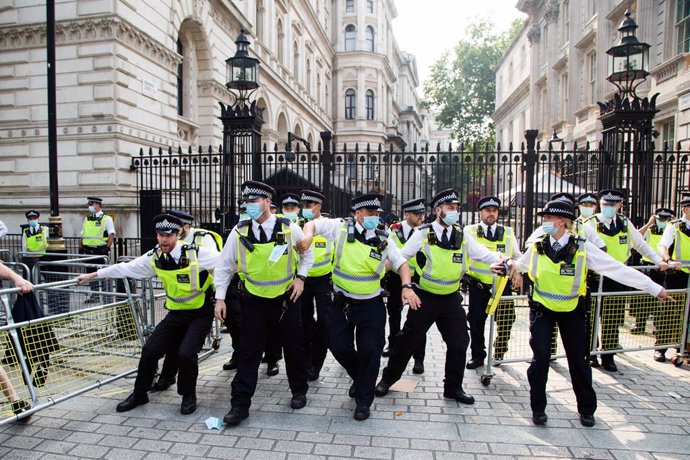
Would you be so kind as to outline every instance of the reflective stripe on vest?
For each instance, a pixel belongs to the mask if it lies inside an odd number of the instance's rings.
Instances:
[[[38,226],[38,232],[34,234],[30,234],[30,229],[26,229],[23,234],[24,245],[27,251],[37,255],[42,255],[46,252],[48,243],[48,228],[43,226]]]
[[[460,280],[467,270],[466,245],[466,241],[463,239],[460,249],[454,250],[444,249],[436,245],[429,244],[428,232],[435,231],[430,227],[419,230],[422,232],[422,245],[420,250],[426,258],[426,264],[422,270],[418,265],[417,272],[420,277],[419,285],[421,289],[434,294],[442,295],[451,294],[458,291],[460,287]]]
[[[307,277],[315,277],[324,276],[331,273],[333,264],[333,249],[334,243],[330,242],[322,236],[318,235],[314,237],[311,246],[314,252],[314,262],[308,273]]]
[[[216,248],[219,252],[222,251],[223,245],[223,241],[221,236],[217,233],[211,230],[191,228],[190,231],[190,235],[192,235],[191,239],[185,238],[185,241],[196,244],[197,246],[202,247],[204,244],[204,237],[209,234],[213,239],[215,243]]]
[[[400,238],[398,231],[402,232],[402,227],[398,230],[391,230],[391,236],[396,244],[396,248],[401,249],[407,241],[403,242]],[[411,274],[414,274],[416,271],[416,256],[412,256],[407,262]],[[413,231],[418,231],[418,228],[413,228]]]
[[[680,261],[683,265],[690,264],[690,238],[681,231],[680,227],[683,222],[682,220],[674,223],[674,247],[672,260]],[[690,272],[690,268],[682,268],[681,270],[686,273]]]
[[[532,245],[532,254],[528,273],[530,278],[534,283],[533,301],[540,303],[550,310],[558,312],[566,312],[574,310],[577,306],[579,297],[586,293],[586,253],[584,240],[579,240],[577,250],[573,259],[573,264],[567,264],[563,262],[555,263],[545,254],[539,254],[537,244]]]
[[[106,245],[108,240],[107,229],[106,223],[109,216],[104,214],[94,220],[89,220],[87,216],[84,220],[82,231],[82,240],[84,246],[93,247],[98,247]]]
[[[512,242],[513,240],[513,229],[505,226],[502,239],[497,241],[491,241],[483,237],[478,237],[478,229],[481,224],[474,224],[467,227],[470,234],[481,244],[487,248],[490,252],[499,252],[510,258],[513,254]],[[494,284],[495,276],[491,270],[489,264],[472,259],[469,262],[468,274],[485,284]],[[500,250],[499,245],[501,245],[503,250]]]
[[[163,270],[157,266],[156,261],[161,259],[162,255],[162,251],[157,247],[150,258],[150,262],[157,275],[161,280],[166,293],[166,307],[170,310],[189,310],[201,308],[204,304],[206,291],[213,285],[213,277],[209,274],[203,286],[199,286],[201,273],[198,262],[198,247],[183,245],[181,249],[180,260],[186,258],[189,262],[187,266],[171,270]]]
[[[286,249],[275,263],[269,262],[269,257],[276,246],[275,241],[264,243],[253,243],[254,250],[250,252],[240,240],[240,236],[247,237],[252,224],[243,227],[242,233],[237,232],[238,264],[240,275],[248,292],[255,296],[265,298],[275,298],[284,295],[295,275],[295,254],[290,226],[276,221],[275,225],[281,225],[285,240]]]
[[[367,295],[377,292],[380,288],[380,281],[385,273],[385,258],[373,247],[356,240],[352,242],[347,242],[349,222],[344,222],[341,229],[336,245],[335,258],[332,280],[335,285],[347,292],[352,294]]]
[[[607,254],[619,262],[626,263],[631,256],[632,244],[632,229],[627,223],[627,217],[619,216],[624,224],[625,232],[619,232],[612,236],[607,235],[599,231],[598,227],[599,221],[598,214],[587,221],[589,223],[591,222],[597,232],[606,245],[606,250]],[[625,236],[625,242],[621,244],[621,238]]]

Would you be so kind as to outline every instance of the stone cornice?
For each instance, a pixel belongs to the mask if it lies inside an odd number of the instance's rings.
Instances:
[[[57,22],[55,28],[55,39],[56,45],[67,44],[79,44],[115,40],[135,50],[165,67],[174,70],[176,65],[181,62],[181,58],[178,54],[127,22],[117,18],[107,17],[98,19],[94,18],[79,20]],[[32,24],[14,27],[0,28],[0,49],[25,49],[45,46],[46,40],[46,24]]]
[[[216,100],[230,104],[234,102],[234,99],[231,92],[221,83],[215,80],[204,80],[198,82],[197,85],[200,96],[212,96]]]

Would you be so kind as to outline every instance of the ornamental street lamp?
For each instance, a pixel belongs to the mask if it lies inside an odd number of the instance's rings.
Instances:
[[[628,194],[629,216],[636,226],[642,226],[654,208],[652,184],[653,130],[653,118],[658,111],[656,107],[657,93],[651,97],[639,97],[636,91],[640,84],[644,82],[649,74],[649,44],[639,41],[636,35],[637,25],[628,9],[618,29],[620,36],[620,42],[607,51],[609,76],[608,81],[614,84],[617,90],[612,99],[605,102],[598,102],[600,109],[600,120],[603,126],[603,149],[599,157],[597,185],[599,190],[606,188],[614,188],[621,189]]]
[[[221,119],[223,126],[223,149],[220,205],[217,212],[221,220],[222,232],[228,234],[238,219],[236,209],[239,186],[244,179],[262,180],[261,162],[261,128],[263,124],[262,108],[256,106],[256,101],[250,102],[250,97],[259,87],[259,60],[249,55],[249,41],[243,28],[236,40],[236,54],[226,60],[226,85],[235,99],[234,105],[221,104]],[[235,168],[240,155],[239,165],[250,164],[244,159],[251,157],[251,177],[244,177],[244,168]]]

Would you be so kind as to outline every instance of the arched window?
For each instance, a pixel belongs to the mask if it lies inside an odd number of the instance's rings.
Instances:
[[[345,11],[348,12],[354,12],[355,10],[355,0],[346,0],[346,6]]]
[[[293,47],[293,70],[294,78],[298,81],[300,81],[299,68],[300,63],[299,60],[300,58],[298,44],[297,42],[294,42]]]
[[[367,90],[365,99],[366,105],[366,116],[367,120],[373,120],[374,118],[374,92],[371,90]]]
[[[183,62],[182,60],[177,66],[177,114],[184,117],[184,102],[183,104],[184,97]],[[177,43],[177,47],[176,51],[180,56],[184,56],[183,49],[182,41],[178,38]]]
[[[366,31],[366,50],[370,52],[374,52],[375,48],[374,44],[375,36],[373,27],[369,26],[367,26]]]
[[[277,25],[277,55],[279,63],[285,65],[284,56],[284,40],[285,36],[282,22],[279,18]]]
[[[354,89],[348,89],[345,94],[345,119],[355,119],[356,109],[356,93]]]
[[[350,24],[345,29],[345,51],[356,51],[356,29],[354,25]]]

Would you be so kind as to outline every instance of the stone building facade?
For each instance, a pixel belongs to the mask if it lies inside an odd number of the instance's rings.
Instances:
[[[550,138],[554,130],[569,143],[576,140],[581,147],[588,141],[598,141],[602,139],[597,101],[610,100],[616,89],[608,80],[608,48],[618,44],[620,37],[617,31],[626,10],[630,9],[638,25],[637,38],[651,45],[650,60],[650,76],[636,90],[641,97],[659,94],[654,125],[659,134],[656,148],[661,148],[663,141],[676,142],[690,138],[690,28],[690,2],[683,0],[518,0],[516,8],[529,15],[527,23],[504,56],[496,72],[497,89],[495,120],[498,139],[502,144],[522,142],[525,129],[539,129],[542,143]]]
[[[103,197],[105,210],[115,215],[117,233],[131,237],[137,235],[135,175],[129,170],[131,156],[148,147],[218,146],[223,141],[219,102],[230,105],[234,99],[226,87],[225,60],[235,54],[235,40],[243,27],[251,41],[250,53],[259,60],[260,88],[254,95],[263,112],[262,141],[272,148],[275,143],[283,147],[290,131],[317,146],[320,131],[332,131],[337,145],[363,143],[403,146],[419,141],[423,127],[419,113],[415,57],[399,49],[390,24],[397,14],[393,0],[112,0],[56,0],[56,50],[59,189],[65,236],[77,236],[89,194]],[[49,215],[45,5],[15,0],[0,9],[0,199],[0,213],[13,231],[17,231],[25,210],[33,207]]]

